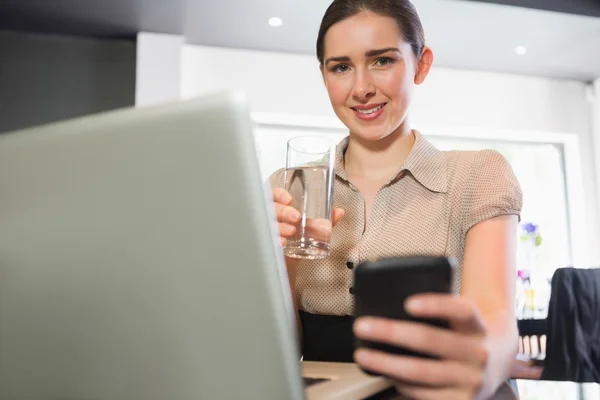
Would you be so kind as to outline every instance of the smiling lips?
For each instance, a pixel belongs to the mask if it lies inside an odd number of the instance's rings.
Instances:
[[[352,107],[352,109],[355,115],[360,119],[366,121],[371,121],[377,119],[383,112],[383,110],[387,103],[382,103],[378,104],[374,104],[360,105]]]

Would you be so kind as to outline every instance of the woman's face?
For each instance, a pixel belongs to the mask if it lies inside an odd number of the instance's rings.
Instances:
[[[409,43],[405,42],[394,19],[369,12],[363,12],[333,25],[328,31],[324,39],[324,62],[322,68],[323,78],[334,110],[339,119],[347,126],[352,134],[364,140],[378,140],[386,137],[398,130],[404,124],[415,85],[420,83],[425,79],[432,61],[431,52],[427,47],[418,63]]]

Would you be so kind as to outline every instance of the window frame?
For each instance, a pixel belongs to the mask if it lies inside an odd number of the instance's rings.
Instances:
[[[587,227],[585,216],[585,204],[582,178],[580,145],[578,135],[574,133],[531,131],[533,130],[500,129],[486,127],[464,126],[453,126],[417,123],[413,125],[427,136],[463,139],[486,140],[516,143],[550,144],[557,146],[562,155],[566,201],[567,208],[566,215],[569,232],[568,236],[571,252],[572,266],[578,268],[589,268],[589,252],[587,240],[574,240],[581,234],[576,227]],[[285,129],[303,129],[320,130],[324,133],[347,133],[347,129],[336,117],[273,113],[253,112],[251,116],[254,126],[277,127]]]

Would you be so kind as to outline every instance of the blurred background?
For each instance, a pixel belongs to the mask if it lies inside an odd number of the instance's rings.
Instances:
[[[315,43],[320,20],[330,0],[250,0],[100,0],[1,0],[0,5],[0,132],[128,106],[146,106],[232,88],[246,90],[252,102],[256,144],[264,180],[285,163],[285,142],[293,136],[309,133],[341,140],[347,133],[332,111],[322,82],[315,54]],[[556,269],[566,267],[588,268],[600,266],[600,57],[600,3],[595,0],[413,0],[423,21],[428,45],[434,49],[435,65],[427,81],[418,89],[412,109],[412,124],[441,149],[498,149],[511,163],[524,191],[524,206],[519,234],[516,310],[520,319],[542,320],[547,316],[551,277]]]

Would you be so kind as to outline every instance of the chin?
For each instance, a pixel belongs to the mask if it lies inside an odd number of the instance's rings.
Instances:
[[[336,112],[337,116],[345,126],[349,129],[351,136],[355,137],[355,138],[367,141],[377,141],[385,138],[393,132],[393,129],[390,129],[392,124],[385,114],[377,121],[362,121],[355,117],[354,114],[348,114],[347,110],[339,110],[342,112]]]
[[[351,135],[362,140],[369,141],[378,141],[384,139],[392,133],[386,130],[376,129],[370,129],[359,128],[355,129],[350,129]]]
[[[348,121],[344,121],[344,123],[349,129],[353,137],[359,138],[363,140],[374,141],[380,140],[390,135],[393,130],[390,130],[390,124],[386,121],[380,121],[380,123],[361,123],[361,121],[352,120]]]

